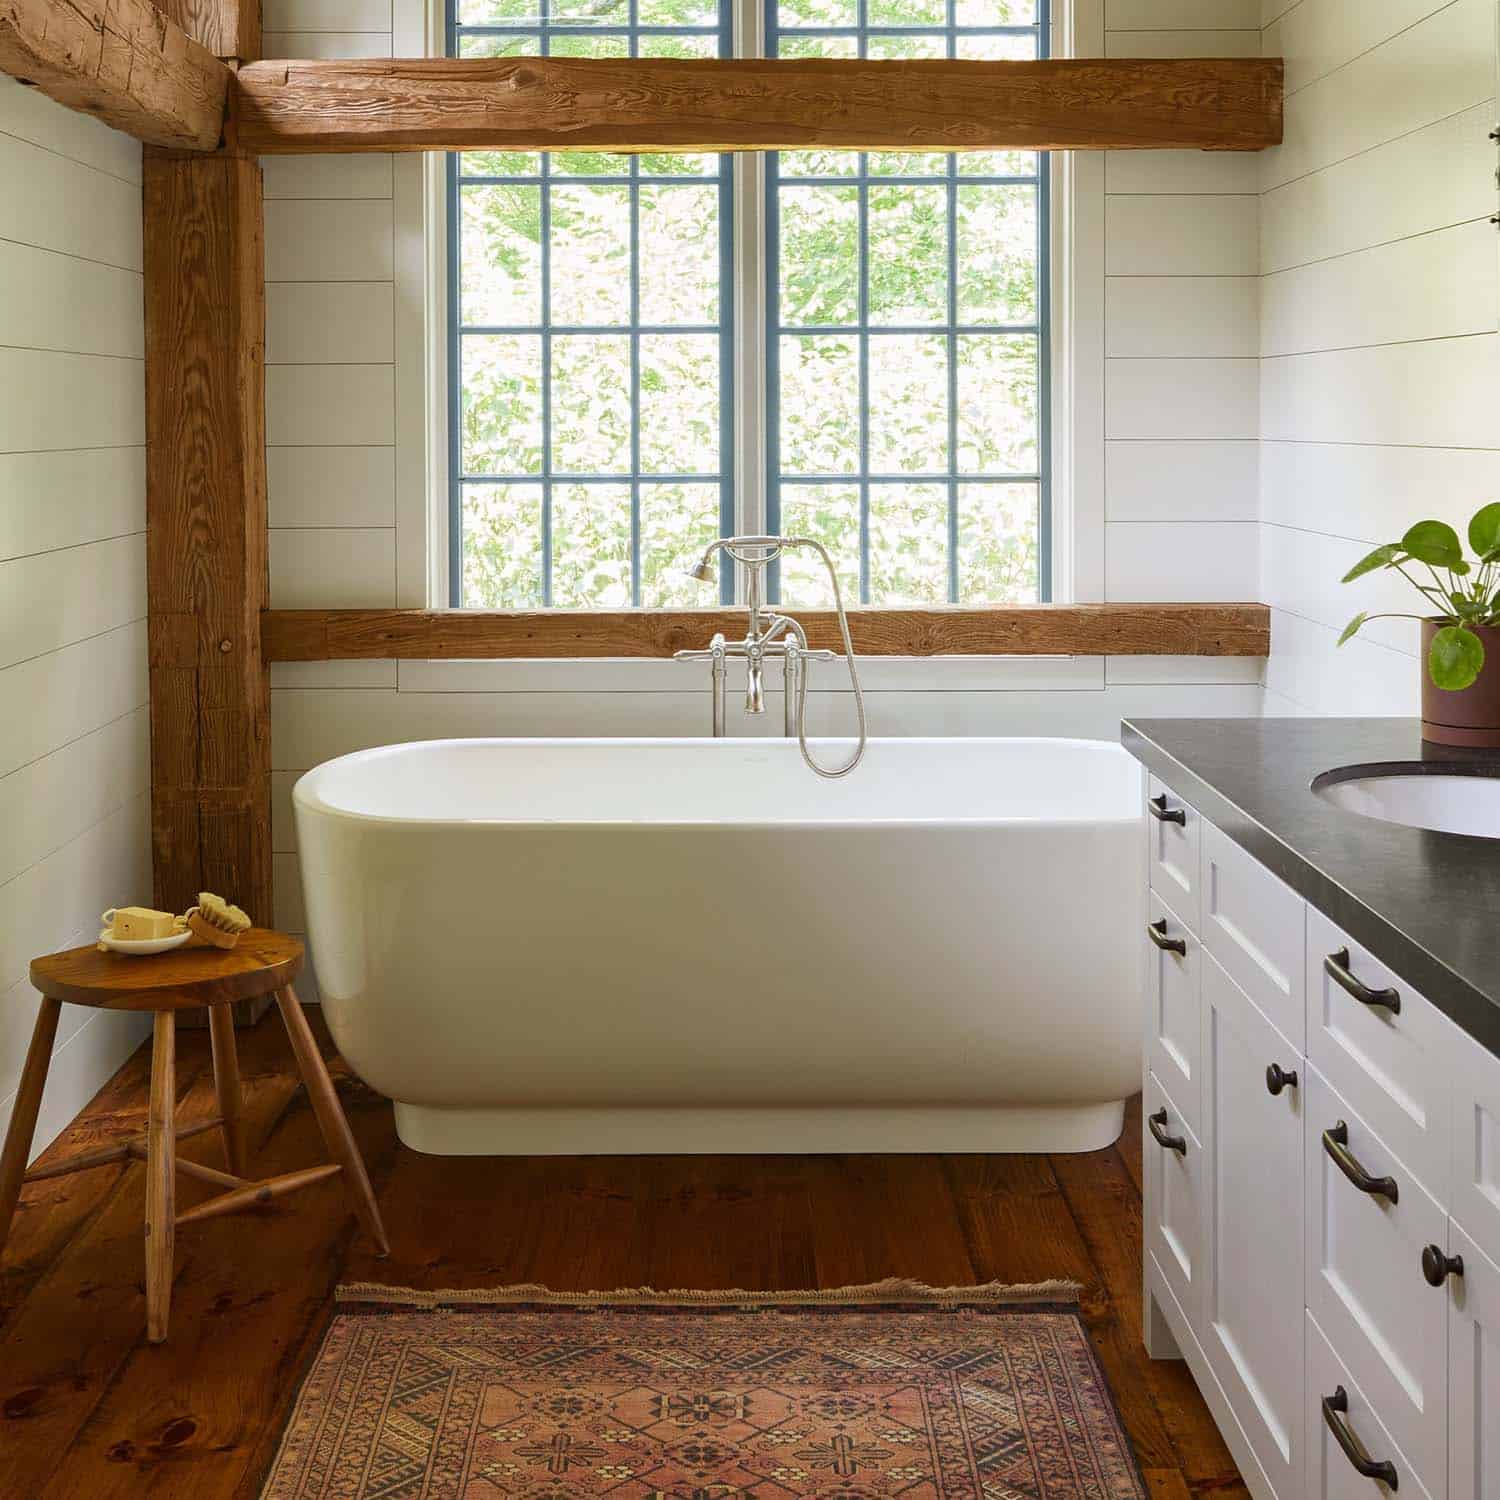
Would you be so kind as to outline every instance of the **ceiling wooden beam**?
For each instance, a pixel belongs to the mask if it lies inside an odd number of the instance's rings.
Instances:
[[[719,151],[808,148],[981,150],[1186,148],[1256,150],[1281,142],[1282,64],[1280,59],[1070,59],[1014,62],[963,60],[872,61],[840,60],[571,59],[524,57],[335,61],[264,61],[241,68],[232,87],[230,112],[241,148],[258,154],[490,148]]]
[[[153,145],[205,151],[215,149],[221,138],[230,69],[146,0],[0,0],[0,69],[56,100]]]
[[[270,610],[261,619],[265,660],[663,658],[680,649],[703,648],[717,630],[736,638],[744,633],[748,614],[741,608],[661,610],[492,612],[472,610]],[[987,655],[1159,655],[1264,657],[1269,651],[1269,609],[1263,604],[1104,604],[913,608],[857,608],[849,611],[852,639],[859,654],[883,656]],[[836,617],[830,610],[795,610],[813,648],[840,649]]]

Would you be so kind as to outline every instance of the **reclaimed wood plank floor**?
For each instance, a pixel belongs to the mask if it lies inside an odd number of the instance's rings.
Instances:
[[[420,1156],[397,1143],[390,1106],[340,1067],[315,1008],[310,1013],[379,1196],[393,1251],[381,1262],[358,1234],[336,1178],[253,1214],[212,1220],[179,1233],[170,1342],[156,1348],[145,1343],[142,1249],[143,1166],[132,1161],[26,1189],[0,1276],[0,1495],[58,1500],[152,1497],[256,1497],[299,1376],[327,1322],[335,1283],[362,1279],[427,1287],[536,1282],[567,1290],[634,1286],[767,1289],[841,1286],[899,1275],[939,1284],[1073,1277],[1084,1283],[1083,1312],[1155,1500],[1208,1495],[1236,1500],[1248,1494],[1184,1365],[1148,1360],[1141,1342],[1140,1132],[1133,1124],[1115,1148],[1082,1156],[729,1156],[449,1159]],[[313,1117],[274,1015],[239,1035],[255,1176],[312,1165],[324,1156]],[[150,1044],[134,1055],[44,1157],[48,1164],[143,1131]],[[179,1118],[185,1121],[214,1111],[207,1031],[179,1033]],[[182,1154],[218,1166],[219,1141],[213,1132],[183,1143]],[[181,1207],[213,1191],[181,1177]]]

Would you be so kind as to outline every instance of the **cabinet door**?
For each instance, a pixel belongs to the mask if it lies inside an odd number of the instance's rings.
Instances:
[[[1199,929],[1199,859],[1201,819],[1199,813],[1153,776],[1149,779],[1147,812],[1150,843],[1149,879],[1151,885],[1173,908],[1195,934]]]
[[[1202,828],[1201,935],[1205,949],[1272,1023],[1302,1052],[1305,1035],[1305,950],[1306,906],[1301,897],[1211,823]]]
[[[1450,1026],[1449,1073],[1453,1112],[1452,1125],[1451,1215],[1493,1262],[1500,1263],[1500,1061],[1476,1040]]]
[[[1200,943],[1154,891],[1149,894],[1148,928],[1142,939],[1147,970],[1148,1035],[1147,1046],[1149,1068],[1164,1085],[1196,1133],[1201,1130],[1201,1098],[1199,1056],[1201,1029],[1199,998]]]
[[[1449,1206],[1452,1062],[1455,1028],[1437,1009],[1318,911],[1307,908],[1307,1056],[1421,1181],[1440,1205]]]
[[[1306,1344],[1308,1451],[1306,1500],[1378,1500],[1398,1492],[1402,1500],[1428,1500],[1429,1495],[1348,1370],[1309,1313]],[[1372,1476],[1363,1472],[1361,1465],[1378,1466],[1383,1472]],[[1394,1479],[1394,1491],[1385,1476]]]
[[[1463,1275],[1449,1275],[1449,1377],[1448,1396],[1449,1500],[1491,1500],[1500,1495],[1500,1396],[1500,1269],[1456,1222],[1450,1221],[1450,1253],[1463,1258]]]
[[[1306,1084],[1307,1306],[1426,1487],[1440,1495],[1446,1470],[1447,1340],[1447,1296],[1429,1285],[1423,1273],[1423,1247],[1447,1243],[1447,1215],[1366,1121],[1309,1064]]]
[[[1149,1076],[1143,1104],[1147,1119],[1144,1142],[1146,1241],[1190,1326],[1197,1332],[1202,1301],[1204,1194],[1204,1153],[1198,1138],[1155,1077]]]
[[[1297,1500],[1304,1485],[1303,1337],[1303,1180],[1301,1058],[1208,953],[1203,958],[1204,1147],[1208,1160],[1208,1233],[1201,1341],[1206,1354],[1279,1500]],[[1297,1085],[1284,1076],[1273,1094],[1266,1073],[1271,1066],[1299,1074]]]

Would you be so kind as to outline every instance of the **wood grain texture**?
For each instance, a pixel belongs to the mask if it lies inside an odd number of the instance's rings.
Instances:
[[[704,648],[717,630],[733,638],[745,634],[747,615],[741,608],[697,610],[547,611],[407,610],[376,609],[268,611],[263,618],[263,648],[266,661],[378,659],[440,659],[669,658],[676,650]],[[1097,654],[1265,657],[1269,652],[1270,611],[1262,604],[1105,604],[853,609],[848,612],[853,644],[859,654],[884,656]],[[836,615],[827,610],[796,610],[814,649],[840,649]]]
[[[221,60],[242,62],[260,58],[262,33],[260,0],[158,0],[159,8],[168,19]]]
[[[183,1212],[176,1219],[177,1226],[186,1226],[203,1220],[267,1205],[280,1198],[341,1173],[343,1169],[338,1163],[328,1163],[297,1170],[235,1188]]]
[[[260,167],[236,156],[194,160],[148,151],[144,162],[148,536],[147,556],[150,672],[152,821],[156,905],[183,911],[203,888],[220,892],[263,921],[272,913],[269,808],[269,689],[260,647],[259,616],[268,599],[264,408],[264,262]]]
[[[266,61],[241,68],[231,86],[230,119],[240,147],[258,153],[473,149],[477,148],[726,151],[806,148],[986,150],[1187,148],[1257,150],[1280,143],[1282,131],[1281,59],[842,60],[580,59],[525,57],[335,61]]]
[[[1135,1313],[1141,1294],[1139,1131],[1112,1150],[1077,1156],[439,1158],[397,1146],[389,1107],[341,1068],[313,1006],[309,1015],[393,1234],[392,1259],[380,1262],[348,1217],[336,1181],[309,1187],[286,1212],[212,1220],[181,1232],[192,1266],[175,1290],[173,1341],[156,1349],[144,1345],[138,1245],[142,1167],[138,1164],[27,1187],[13,1245],[23,1272],[8,1287],[0,1338],[0,1493],[52,1500],[227,1499],[256,1495],[302,1369],[321,1335],[334,1282],[366,1279],[419,1286],[490,1286],[526,1280],[574,1290],[641,1285],[774,1289],[841,1285],[897,1273],[936,1283],[1073,1276],[1084,1282],[1083,1315],[1154,1493],[1246,1500],[1247,1493],[1183,1364],[1146,1358]],[[249,1130],[263,1171],[288,1173],[317,1157],[317,1127],[278,1030],[267,1024],[240,1034]],[[62,1160],[141,1123],[146,1047],[41,1160]],[[178,1039],[184,1117],[213,1107],[207,1036],[187,1032]]]
[[[218,1111],[221,1119],[227,1171],[237,1177],[244,1177],[247,1169],[247,1157],[242,1106],[242,1087],[235,1036],[233,1011],[228,1004],[216,1004],[209,1009],[209,1026]]]
[[[215,149],[221,139],[230,72],[213,53],[166,18],[149,0],[0,0],[0,69],[60,102],[153,145],[203,151]]]
[[[243,934],[234,949],[187,946],[147,957],[102,951],[92,944],[41,957],[30,964],[30,983],[51,999],[98,1008],[148,1011],[204,1007],[269,995],[291,983],[301,971],[305,950],[297,937],[254,927]]]
[[[159,1010],[154,1017],[151,1084],[148,1120],[144,1235],[147,1340],[155,1345],[167,1339],[175,1249],[175,1146],[174,1131],[175,1103],[175,1013]]]
[[[44,996],[40,1006],[12,1108],[4,1146],[0,1153],[0,1254],[5,1250],[26,1169],[54,1046],[61,1007],[56,999]]]
[[[388,1252],[388,1241],[369,1175],[310,1026],[290,983],[277,991],[276,998],[291,1046],[328,1153],[343,1174],[345,1185],[362,1226],[382,1257]]]

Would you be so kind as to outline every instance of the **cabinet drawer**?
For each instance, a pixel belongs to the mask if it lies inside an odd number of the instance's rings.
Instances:
[[[1148,1034],[1147,1043],[1149,1069],[1160,1079],[1195,1134],[1201,1134],[1200,1076],[1199,1057],[1201,1022],[1199,1002],[1201,947],[1197,939],[1154,891],[1149,894],[1148,929],[1143,938],[1147,971]]]
[[[1450,1221],[1450,1253],[1463,1258],[1463,1276],[1450,1276],[1448,1283],[1450,1362],[1449,1403],[1449,1500],[1493,1500],[1500,1492],[1500,1445],[1494,1438],[1500,1427],[1500,1268],[1456,1222]]]
[[[1200,832],[1202,821],[1197,811],[1175,794],[1154,775],[1148,782],[1147,818],[1150,841],[1150,884],[1196,934],[1199,930],[1199,908]]]
[[[1202,939],[1207,950],[1300,1053],[1305,1048],[1304,992],[1305,904],[1301,898],[1210,823],[1202,826]]]
[[[1310,1314],[1306,1319],[1307,1427],[1309,1435],[1305,1500],[1374,1500],[1391,1492],[1391,1487],[1359,1471],[1355,1464],[1362,1454],[1366,1462],[1391,1465],[1399,1495],[1430,1496],[1331,1344]],[[1333,1424],[1338,1423],[1346,1437],[1358,1446],[1353,1456],[1346,1451]]]
[[[1446,1471],[1447,1296],[1427,1283],[1421,1266],[1424,1246],[1447,1243],[1447,1216],[1363,1118],[1309,1064],[1306,1094],[1307,1306],[1426,1487],[1441,1495]]]
[[[1452,1028],[1445,1017],[1312,906],[1307,907],[1307,1052],[1309,1059],[1421,1181],[1424,1188],[1444,1207],[1449,1201],[1451,1105],[1452,1083],[1449,1061]]]
[[[1303,1346],[1303,1137],[1300,1078],[1302,1060],[1210,955],[1203,959],[1203,1038],[1204,1142],[1209,1177],[1201,1344],[1272,1487],[1283,1500],[1299,1493],[1304,1469],[1301,1355]],[[1289,1070],[1275,1079],[1276,1093],[1268,1087],[1268,1064]]]
[[[1459,1028],[1449,1023],[1448,1053],[1452,1111],[1450,1189],[1452,1215],[1491,1260],[1500,1263],[1500,1060]]]
[[[1143,1106],[1147,1117],[1144,1138],[1144,1168],[1146,1191],[1146,1247],[1154,1256],[1189,1324],[1197,1331],[1201,1304],[1205,1166],[1202,1145],[1155,1076],[1148,1077]]]

